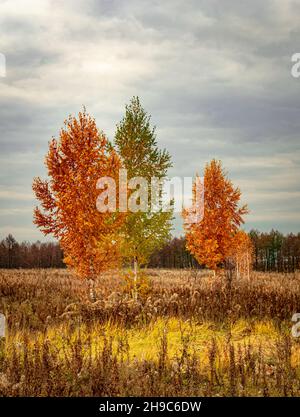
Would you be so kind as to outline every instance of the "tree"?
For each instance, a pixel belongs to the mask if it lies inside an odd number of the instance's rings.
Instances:
[[[252,267],[254,254],[254,246],[252,241],[249,235],[243,230],[239,230],[234,236],[232,248],[231,258],[233,262],[235,269],[237,279],[242,276],[247,276],[248,280],[250,279],[250,272]]]
[[[184,237],[179,238],[175,237],[169,241],[159,250],[157,250],[151,255],[149,265],[152,268],[168,268],[166,269],[175,268],[188,268],[199,269],[200,266],[195,259],[191,254],[186,248],[186,242]]]
[[[150,118],[142,107],[138,97],[133,97],[129,105],[126,106],[126,113],[124,118],[117,126],[115,137],[115,143],[117,151],[121,158],[129,180],[135,177],[142,177],[147,181],[148,187],[148,196],[150,191],[151,178],[156,177],[161,180],[166,177],[168,168],[172,166],[170,154],[165,150],[159,150],[156,139],[155,128],[150,128]],[[148,208],[144,211],[130,212],[126,218],[123,231],[126,244],[123,253],[125,259],[129,260],[133,263],[134,275],[134,279],[137,279],[138,266],[147,264],[151,253],[158,249],[169,239],[170,235],[172,215],[172,211],[166,212],[160,209],[152,213],[148,203]]]
[[[95,276],[110,267],[115,266],[118,259],[118,240],[116,235],[124,219],[124,214],[107,212],[99,212],[96,207],[96,203],[99,192],[96,187],[97,181],[102,177],[111,177],[118,183],[118,171],[121,166],[119,158],[114,151],[109,148],[107,140],[103,133],[99,131],[94,120],[84,110],[77,118],[69,117],[60,133],[58,141],[53,138],[49,145],[49,150],[46,158],[49,180],[34,179],[33,187],[36,197],[41,202],[41,208],[36,207],[34,213],[34,222],[45,235],[51,234],[58,239],[65,255],[64,262],[81,276],[90,280],[92,298],[94,298],[93,285]]]
[[[1,243],[0,251],[2,256],[2,259],[1,264],[6,268],[15,268],[19,266],[18,264],[19,258],[19,245],[15,239],[10,233]]]
[[[234,237],[243,221],[242,216],[248,212],[247,206],[238,207],[238,205],[241,195],[239,188],[235,188],[227,176],[223,169],[220,161],[213,160],[205,167],[204,178],[204,215],[202,221],[188,224],[187,220],[191,214],[191,209],[186,209],[183,211],[184,225],[186,233],[187,248],[195,257],[199,264],[204,265],[211,269],[215,272],[230,255],[234,242]],[[195,182],[193,190],[194,200],[196,191]]]

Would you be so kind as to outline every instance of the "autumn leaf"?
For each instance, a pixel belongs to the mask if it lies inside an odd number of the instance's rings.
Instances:
[[[108,149],[107,140],[103,133],[99,131],[94,120],[84,111],[76,118],[70,116],[65,122],[64,128],[60,131],[59,140],[52,139],[49,144],[49,150],[45,160],[49,178],[46,182],[38,178],[34,178],[33,187],[36,197],[40,202],[40,207],[36,207],[34,211],[34,222],[45,235],[51,234],[58,239],[65,255],[64,262],[82,277],[93,277],[105,270],[116,265],[119,259],[118,231],[123,223],[125,214],[105,212],[101,214],[96,207],[96,203],[99,192],[96,187],[97,181],[102,177],[111,176],[118,184],[118,175],[121,164],[119,158],[112,148]]]

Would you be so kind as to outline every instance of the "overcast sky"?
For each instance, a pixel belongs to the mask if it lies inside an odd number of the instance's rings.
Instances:
[[[159,146],[167,148],[173,157],[174,166],[170,175],[191,176],[197,171],[202,175],[204,164],[214,158],[221,159],[232,181],[241,188],[244,202],[248,203],[251,212],[245,224],[246,231],[253,227],[263,230],[278,229],[283,232],[300,232],[300,116],[300,78],[291,77],[291,56],[300,50],[300,1],[185,0],[177,1],[103,0],[66,1],[0,0],[0,52],[6,56],[6,77],[0,77],[1,174],[0,179],[0,238],[11,232],[19,240],[44,239],[42,235],[32,223],[32,210],[35,203],[31,189],[32,178],[37,175],[46,176],[43,162],[50,137],[57,136],[67,114],[77,114],[85,104],[89,113],[95,117],[99,127],[112,139],[116,124],[123,115],[125,105],[133,95],[138,95],[156,127]],[[175,234],[181,234],[180,220],[175,221]]]

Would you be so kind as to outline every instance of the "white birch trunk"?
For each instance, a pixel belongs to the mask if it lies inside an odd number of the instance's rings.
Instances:
[[[90,300],[92,303],[96,301],[95,287],[95,283],[94,279],[90,278],[88,281],[89,287],[89,296]]]
[[[133,295],[135,300],[137,300],[137,285],[138,269],[138,263],[136,258],[134,258],[133,268],[134,276],[134,291]]]

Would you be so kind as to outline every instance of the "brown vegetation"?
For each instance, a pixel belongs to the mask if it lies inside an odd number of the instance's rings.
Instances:
[[[222,322],[228,318],[232,321],[242,318],[262,319],[267,318],[280,321],[291,319],[293,313],[300,311],[300,274],[277,274],[252,272],[250,282],[246,279],[235,280],[231,283],[221,276],[215,279],[206,271],[188,271],[148,270],[149,279],[136,303],[132,298],[125,278],[121,278],[118,272],[108,272],[96,281],[95,289],[97,301],[91,304],[87,299],[86,282],[76,278],[68,270],[0,270],[0,310],[7,314],[10,325],[19,327],[25,324],[31,328],[41,328],[50,320],[59,320],[64,312],[75,309],[77,314],[83,316],[85,320],[110,321],[116,323],[122,322],[128,326],[162,317],[181,317],[185,319],[195,319],[199,321],[210,320]]]
[[[120,277],[120,272],[111,272],[96,281],[97,302],[93,303],[87,300],[86,282],[78,279],[65,270],[0,270],[0,311],[4,312],[8,320],[7,339],[0,347],[0,395],[20,396],[136,395],[141,396],[178,395],[292,395],[300,395],[300,347],[297,339],[290,337],[291,315],[300,310],[300,274],[272,274],[252,273],[250,281],[243,279],[229,283],[224,276],[213,279],[210,273],[202,271],[187,271],[149,270],[140,283],[140,295],[137,301],[132,298],[130,280]]]

